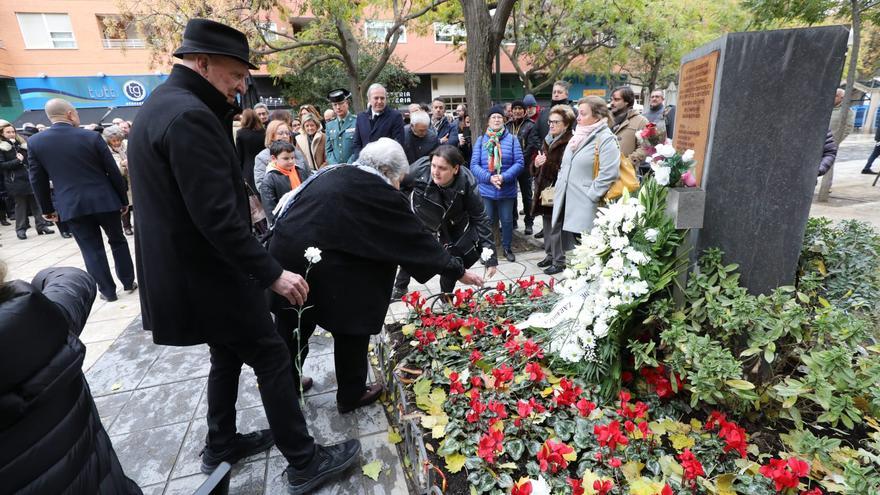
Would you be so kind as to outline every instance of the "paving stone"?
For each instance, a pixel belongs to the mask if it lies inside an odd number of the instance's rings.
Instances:
[[[106,430],[110,428],[118,415],[132,395],[132,392],[122,392],[124,393],[113,394],[95,398],[94,401],[99,412],[99,416]]]
[[[90,321],[86,324],[82,332],[79,337],[82,342],[86,344],[93,342],[108,340],[115,340],[125,329],[132,319],[130,316],[120,318],[94,322]]]
[[[87,371],[86,376],[94,396],[98,396],[135,389],[146,374],[153,362],[158,358],[162,351],[162,347],[153,345],[150,332],[138,332],[120,336]]]
[[[174,466],[171,472],[171,479],[181,478],[200,473],[200,468],[201,462],[199,454],[204,447],[208,428],[205,418],[196,418],[189,423],[187,431]]]
[[[175,347],[165,347],[164,351],[154,363],[140,384],[139,388],[181,381],[186,378],[207,377],[210,369],[210,357],[207,345]]]
[[[165,483],[159,483],[161,484],[152,485],[141,488],[143,495],[163,495],[166,485]]]
[[[318,443],[323,444],[337,443],[351,438],[355,438],[358,434],[357,423],[357,417],[352,413],[341,415],[336,408],[336,401],[335,392],[317,395],[306,396],[306,406],[304,412],[310,433]]]
[[[358,433],[361,437],[374,434],[381,432],[387,432],[389,428],[388,422],[383,405],[379,402],[356,409],[353,413],[357,425]]]
[[[254,462],[240,463],[232,467],[230,479],[229,494],[242,495],[263,495],[266,473],[266,460]],[[173,479],[168,484],[165,495],[192,495],[207,479],[209,475],[199,474]]]
[[[127,434],[111,436],[111,441],[126,475],[132,479],[140,486],[146,486],[166,481],[173,467],[175,459],[180,449],[187,427],[189,423],[179,423],[135,432]]]
[[[361,437],[362,451],[361,455],[362,463],[365,464],[376,461],[381,461],[384,465],[377,482],[363,475],[359,467],[357,473],[361,473],[362,481],[366,494],[373,495],[379,495],[404,494],[409,493],[405,478],[395,446],[388,441],[386,432],[373,435]]]
[[[82,368],[84,372],[90,370],[95,363],[110,347],[114,342],[114,340],[105,340],[86,344],[85,343],[86,350],[86,354],[83,361]]]
[[[116,435],[138,430],[148,429],[158,426],[191,421],[207,380],[203,377],[191,380],[136,390],[115,421],[110,433]]]
[[[326,354],[315,356],[310,354],[303,364],[303,375],[308,376],[313,378],[314,382],[313,388],[304,394],[308,397],[311,395],[317,395],[336,390],[337,386],[335,371],[334,359],[332,354]]]

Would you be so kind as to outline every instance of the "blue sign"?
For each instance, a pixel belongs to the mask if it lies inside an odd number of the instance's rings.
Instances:
[[[49,99],[62,98],[71,102],[76,108],[135,106],[141,105],[151,92],[164,81],[166,76],[144,75],[134,75],[130,76],[76,77],[16,78],[16,84],[20,93],[24,110],[42,110]]]

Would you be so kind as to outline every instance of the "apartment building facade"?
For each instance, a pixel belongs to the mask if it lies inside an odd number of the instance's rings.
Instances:
[[[114,0],[44,0],[27,3],[10,0],[0,0],[0,117],[20,124],[46,122],[41,110],[47,100],[59,96],[68,99],[79,109],[83,122],[105,122],[117,117],[133,119],[138,107],[167,76],[169,67],[151,67],[146,43],[132,26],[123,34],[111,34],[104,20],[120,21]],[[459,44],[465,34],[455,26],[435,24],[424,33],[402,31],[395,53],[404,63],[409,71],[419,76],[420,83],[411,90],[395,96],[398,103],[425,102],[439,96],[452,105],[464,101],[464,54]],[[274,85],[264,67],[253,72],[256,88],[261,96],[274,106],[286,106],[279,88]],[[501,62],[501,93],[506,100],[520,96],[521,88],[511,63],[503,56]],[[391,20],[377,18],[365,21],[361,27],[367,40],[384,38]],[[586,92],[595,92],[602,87],[595,78],[587,78],[574,86],[571,97],[575,98]]]

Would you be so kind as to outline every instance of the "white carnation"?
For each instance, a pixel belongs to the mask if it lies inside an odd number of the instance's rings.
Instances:
[[[670,167],[662,166],[652,167],[654,171],[655,180],[659,185],[666,186],[669,184],[671,169]]]
[[[692,161],[694,159],[695,151],[691,149],[687,149],[682,156],[682,161],[687,162]]]
[[[629,244],[629,239],[625,236],[616,236],[611,238],[609,243],[612,250],[617,251],[621,250]]]
[[[304,255],[307,261],[311,264],[315,264],[321,261],[321,250],[316,247],[308,247],[305,251]]]
[[[674,156],[676,152],[675,148],[672,145],[663,143],[657,146],[656,149],[656,154],[663,156],[665,158],[670,158]]]
[[[494,254],[494,250],[487,248],[483,247],[481,255],[481,260],[484,264],[490,260],[492,258]]]

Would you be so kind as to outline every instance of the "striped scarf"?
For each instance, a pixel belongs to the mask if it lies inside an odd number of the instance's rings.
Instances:
[[[486,132],[487,139],[484,145],[487,151],[488,157],[488,170],[494,174],[500,174],[502,165],[502,157],[500,141],[502,139],[506,130],[503,126],[500,130],[496,131],[489,129]]]

